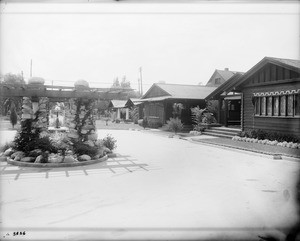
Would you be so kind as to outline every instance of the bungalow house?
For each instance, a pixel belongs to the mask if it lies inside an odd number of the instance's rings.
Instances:
[[[128,120],[129,118],[129,108],[128,108],[125,106],[127,101],[125,100],[111,100],[109,103],[108,108],[114,112],[115,114],[115,118],[118,119],[124,119]]]
[[[206,97],[207,100],[212,99],[218,99],[220,108],[222,105],[226,115],[228,118],[230,110],[233,97],[239,99],[241,103],[241,107],[239,112],[241,129],[260,129],[285,133],[292,134],[300,136],[300,60],[283,59],[270,57],[265,57],[259,62],[244,74],[238,73],[227,81]],[[228,126],[228,120],[224,123]]]
[[[181,113],[181,118],[182,122],[186,125],[192,125],[191,116],[191,112],[190,108],[198,106],[201,108],[205,108],[206,104],[205,99],[216,87],[196,85],[167,84],[155,83],[151,87],[144,95],[141,100],[144,104],[144,113],[146,117],[158,117],[160,122],[163,124],[173,116],[173,106],[175,103],[179,104],[180,102],[183,106],[183,109]]]

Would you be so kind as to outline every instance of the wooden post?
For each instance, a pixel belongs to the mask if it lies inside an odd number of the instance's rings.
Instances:
[[[224,104],[225,109],[224,118],[224,124],[226,128],[228,125],[228,121],[227,123],[228,117],[228,100],[224,100],[225,103]]]

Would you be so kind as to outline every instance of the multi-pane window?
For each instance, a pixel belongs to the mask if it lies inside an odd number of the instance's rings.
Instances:
[[[300,94],[291,94],[293,95],[272,96],[268,96],[256,97],[254,100],[255,115],[258,116],[268,116],[293,117],[295,116],[300,117]]]
[[[272,98],[274,97],[270,96],[268,97],[267,98],[267,104],[266,102],[267,106],[267,114],[268,116],[272,116],[272,111],[273,113],[272,109],[272,105],[273,103]]]
[[[274,116],[278,116],[279,114],[279,96],[274,96],[273,99],[273,114]]]
[[[286,116],[286,96],[284,95],[285,96],[280,96],[280,116]]]
[[[300,94],[296,95],[295,96],[294,102],[295,106],[295,116],[300,116]]]
[[[261,102],[260,100],[261,104],[260,108],[261,110],[261,115],[266,115],[266,97],[261,97]]]

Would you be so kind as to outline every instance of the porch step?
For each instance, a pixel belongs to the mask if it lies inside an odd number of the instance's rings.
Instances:
[[[204,129],[206,130],[202,133],[205,135],[216,136],[216,137],[229,138],[231,139],[234,136],[238,134],[241,130],[239,129],[223,127],[213,127],[209,129]]]

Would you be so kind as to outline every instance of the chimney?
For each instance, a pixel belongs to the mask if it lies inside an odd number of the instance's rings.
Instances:
[[[229,68],[226,68],[223,70],[228,71],[229,71]]]

